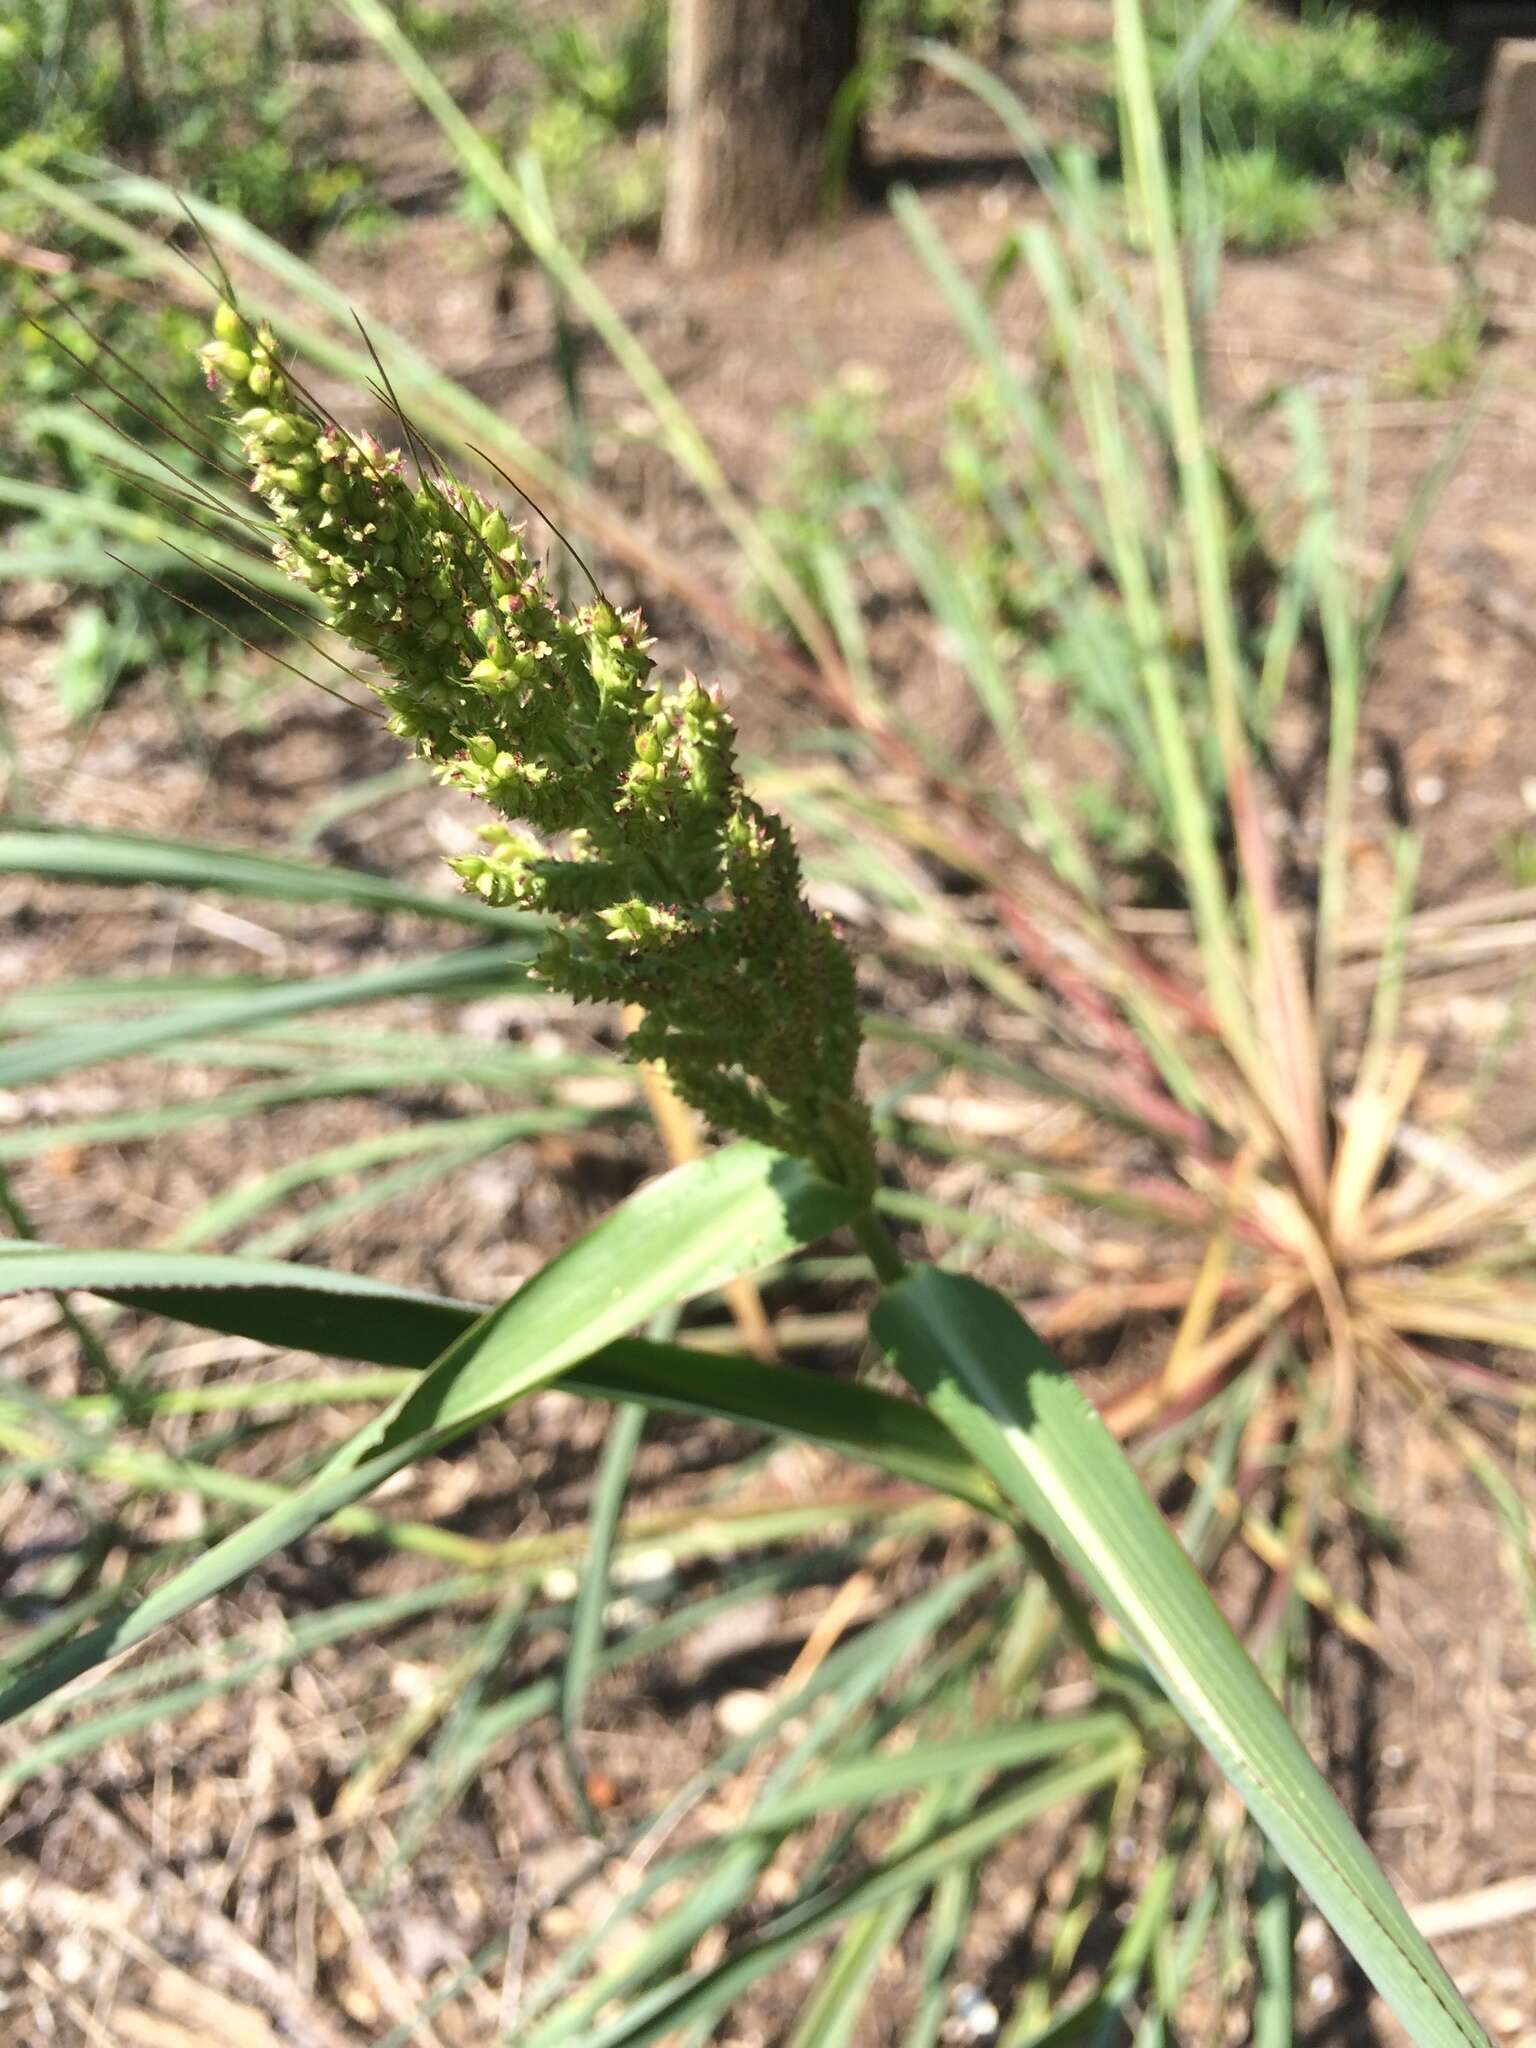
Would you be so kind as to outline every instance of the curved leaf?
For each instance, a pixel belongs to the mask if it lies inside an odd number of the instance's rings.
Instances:
[[[1483,2034],[1324,1780],[1114,1438],[1059,1363],[1007,1301],[975,1280],[923,1266],[887,1290],[873,1315],[874,1334],[900,1369],[999,1486],[1070,1560],[1138,1646],[1169,1697],[1224,1771],[1287,1864],[1422,2048],[1487,2048]]]
[[[538,1273],[508,1301],[484,1314],[440,1353],[415,1386],[349,1440],[310,1482],[226,1538],[139,1603],[55,1652],[0,1692],[0,1722],[14,1718],[105,1658],[118,1653],[237,1580],[396,1472],[440,1449],[581,1361],[583,1356],[670,1305],[778,1260],[849,1219],[858,1207],[855,1197],[820,1180],[799,1162],[759,1145],[737,1144],[676,1169],[641,1190]]]
[[[258,1342],[386,1367],[423,1369],[485,1314],[482,1307],[327,1269],[238,1256],[105,1250],[80,1251],[25,1244],[0,1244],[0,1296],[27,1291],[86,1290],[126,1306]],[[792,1365],[763,1366],[748,1358],[637,1338],[622,1338],[596,1349],[560,1377],[562,1387],[581,1396],[709,1417],[817,1443],[994,1513],[1002,1503],[991,1481],[937,1420],[912,1401]]]

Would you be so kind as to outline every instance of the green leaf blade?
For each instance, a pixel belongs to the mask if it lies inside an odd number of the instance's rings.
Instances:
[[[778,1260],[851,1218],[857,1199],[819,1179],[799,1162],[759,1145],[738,1144],[676,1169],[641,1190],[499,1306],[465,1329],[387,1412],[357,1432],[311,1481],[237,1530],[143,1599],[57,1651],[0,1691],[0,1724],[26,1711],[105,1658],[123,1651],[226,1587],[406,1466],[434,1453],[663,1308]]]
[[[1486,2048],[1486,2039],[1336,1800],[1117,1444],[1070,1378],[1010,1304],[993,1291],[965,1277],[922,1267],[886,1291],[873,1317],[876,1337],[941,1419],[1017,1505],[1064,1552],[1135,1641],[1166,1691],[1374,1984],[1423,2048]]]
[[[336,903],[381,912],[403,911],[452,922],[500,929],[503,934],[539,930],[539,920],[514,910],[497,909],[461,890],[439,897],[369,872],[239,848],[212,846],[127,833],[33,824],[0,829],[0,873],[26,874],[41,878],[120,886],[146,885],[244,895],[309,905]]]
[[[421,1371],[486,1313],[484,1305],[444,1298],[327,1268],[238,1255],[122,1250],[79,1250],[26,1243],[0,1243],[0,1296],[31,1291],[88,1291],[134,1309],[269,1345],[372,1365]],[[626,1336],[596,1349],[560,1378],[565,1389],[586,1397],[706,1416],[811,1441],[996,1514],[1002,1503],[993,1484],[938,1420],[914,1402],[792,1365],[762,1366],[751,1359]]]

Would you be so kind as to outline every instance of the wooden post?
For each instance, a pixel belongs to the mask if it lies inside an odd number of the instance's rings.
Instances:
[[[1482,109],[1478,133],[1477,159],[1491,175],[1489,210],[1493,216],[1536,226],[1536,39],[1510,39],[1499,42]]]
[[[776,247],[815,220],[826,161],[829,119],[838,94],[857,62],[859,0],[672,0],[669,90],[669,173],[662,244],[666,259],[682,268],[710,267]]]

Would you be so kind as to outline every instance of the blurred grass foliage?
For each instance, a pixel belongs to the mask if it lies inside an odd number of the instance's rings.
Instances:
[[[1222,238],[1233,248],[1264,254],[1292,247],[1327,233],[1336,212],[1329,192],[1368,166],[1422,189],[1437,139],[1449,132],[1456,61],[1450,46],[1425,25],[1382,11],[1321,0],[1287,14],[1253,0],[1213,0],[1202,8],[1187,0],[1159,0],[1149,11],[1149,45],[1167,145],[1197,184],[1185,205],[1211,203]],[[1107,89],[1096,98],[1097,117],[1125,155],[1122,108]]]
[[[0,29],[0,150],[22,149],[35,161],[66,151],[158,168],[186,190],[236,210],[266,231],[297,244],[367,198],[367,170],[339,153],[346,132],[334,90],[300,76],[324,48],[325,10],[314,0],[255,0],[253,5],[209,11],[169,0],[143,6],[106,0],[17,0]]]
[[[259,700],[246,664],[228,660],[231,633],[270,639],[271,626],[251,603],[172,550],[164,524],[164,494],[221,490],[216,470],[188,446],[184,425],[145,401],[156,390],[182,412],[197,404],[196,319],[184,302],[143,288],[88,225],[61,220],[31,191],[9,179],[0,215],[8,260],[0,311],[0,514],[9,543],[2,573],[9,579],[55,579],[78,596],[53,670],[60,699],[73,717],[95,713],[121,678],[154,664],[194,700],[212,691],[255,716]],[[353,157],[336,93],[314,77],[324,41],[324,11],[311,0],[269,0],[210,13],[175,1],[18,1],[0,25],[0,164],[22,174],[68,166],[88,184],[91,164],[127,164],[169,176],[190,198],[227,206],[288,245],[303,247],[325,226],[375,211],[367,168]]]
[[[1240,150],[1218,152],[1209,165],[1205,194],[1227,244],[1249,252],[1276,253],[1316,239],[1330,226],[1331,208],[1318,180],[1286,163],[1279,150],[1272,144]]]
[[[1492,173],[1470,160],[1466,136],[1450,132],[1435,139],[1425,159],[1424,182],[1436,255],[1452,274],[1453,287],[1436,335],[1407,349],[1398,380],[1404,389],[1432,400],[1441,400],[1470,384],[1475,374],[1489,329],[1488,292],[1479,265],[1487,228],[1487,208],[1492,189]]]
[[[493,107],[491,117],[504,160],[526,149],[540,166],[562,234],[590,255],[616,239],[652,239],[659,229],[665,165],[661,127],[666,105],[667,0],[628,0],[628,4],[598,26],[573,20],[543,27],[518,26],[515,38],[538,80],[535,92],[511,94]],[[462,201],[470,218],[487,225],[499,219],[499,208],[484,184],[468,176]]]
[[[1419,164],[1433,137],[1448,123],[1447,94],[1454,68],[1450,48],[1419,22],[1327,0],[1305,5],[1294,18],[1252,3],[1197,9],[1185,0],[1161,0],[1149,10],[1149,44],[1171,148],[1176,144],[1180,84],[1190,43],[1199,37],[1204,45],[1196,73],[1200,117],[1210,144],[1217,152],[1271,149],[1289,169],[1331,180],[1342,178],[1357,157],[1373,157],[1396,169]],[[1218,33],[1201,35],[1207,22],[1220,23]]]

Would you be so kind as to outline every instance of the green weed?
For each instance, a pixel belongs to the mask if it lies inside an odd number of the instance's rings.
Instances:
[[[1191,86],[1210,147],[1218,153],[1270,150],[1291,170],[1327,179],[1342,179],[1356,157],[1371,157],[1394,167],[1418,164],[1447,120],[1446,96],[1453,61],[1448,46],[1415,24],[1393,20],[1371,9],[1326,5],[1309,8],[1297,19],[1286,19],[1260,4],[1240,7],[1206,52]],[[1193,19],[1189,11],[1167,4],[1155,11],[1151,46],[1170,144],[1177,136],[1182,27]]]
[[[1275,254],[1320,238],[1331,225],[1332,211],[1326,193],[1315,176],[1291,168],[1273,145],[1217,154],[1206,166],[1201,204],[1212,211],[1227,245],[1248,253]]]
[[[661,0],[639,0],[601,34],[577,22],[525,38],[523,47],[539,78],[539,88],[531,102],[525,94],[504,100],[493,110],[504,161],[526,150],[536,162],[559,230],[589,255],[618,238],[653,238],[659,231],[665,172],[660,124],[665,111],[667,16]],[[487,224],[498,216],[497,202],[482,180],[470,177],[465,182],[463,204],[470,218]]]
[[[1444,399],[1467,385],[1475,375],[1488,332],[1488,293],[1480,274],[1478,261],[1486,234],[1486,214],[1492,175],[1469,161],[1466,137],[1451,133],[1436,139],[1424,163],[1424,185],[1436,255],[1453,271],[1453,292],[1438,333],[1430,340],[1410,346],[1393,381],[1402,389],[1432,400]]]
[[[1436,335],[1425,341],[1408,345],[1389,380],[1394,389],[1431,401],[1442,401],[1465,389],[1477,375],[1487,327],[1480,308],[1456,307]]]
[[[567,23],[531,39],[529,52],[550,96],[574,103],[617,135],[628,136],[664,116],[666,100],[667,13],[663,0],[638,0],[607,35],[598,35],[579,23]]]
[[[146,9],[94,0],[62,9],[31,0],[0,34],[0,150],[22,147],[31,158],[70,150],[163,169],[190,191],[232,208],[271,233],[300,244],[367,198],[368,178],[362,165],[337,160],[332,152],[341,128],[336,101],[325,86],[296,83],[295,62],[306,55],[318,18],[309,0],[265,0],[258,6],[222,10],[212,22],[182,4]]]
[[[1166,148],[1180,163],[1197,138],[1200,155],[1184,166],[1184,205],[1195,222],[1214,218],[1234,248],[1270,254],[1300,245],[1328,231],[1333,216],[1326,189],[1364,160],[1422,179],[1449,118],[1448,89],[1455,63],[1449,47],[1416,25],[1398,23],[1372,10],[1326,5],[1306,9],[1294,20],[1257,3],[1203,15],[1170,0],[1152,9],[1149,37]],[[1122,107],[1105,94],[1096,101],[1097,114],[1126,156]]]

